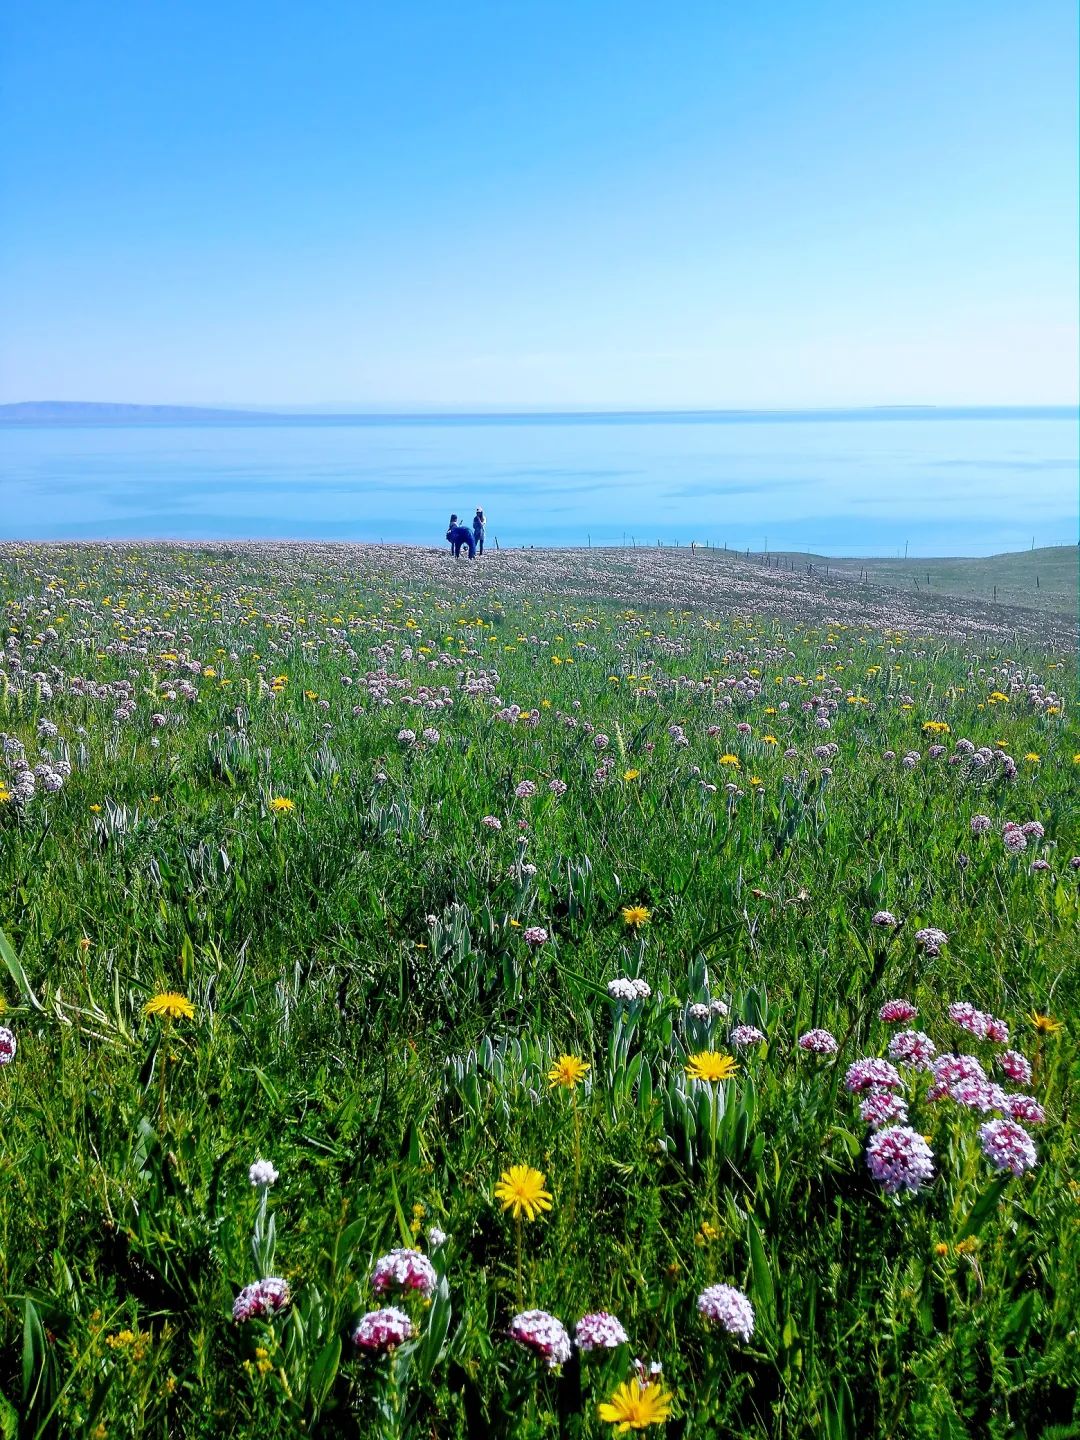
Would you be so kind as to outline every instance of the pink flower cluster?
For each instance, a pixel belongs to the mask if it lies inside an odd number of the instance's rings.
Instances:
[[[948,1006],[948,1016],[953,1023],[967,1031],[980,1040],[986,1039],[998,1044],[1007,1044],[1009,1039],[1008,1026],[1006,1022],[978,1010],[968,1002],[954,1002]]]
[[[607,1312],[592,1312],[583,1316],[578,1322],[575,1328],[575,1340],[580,1350],[586,1352],[602,1349],[613,1349],[622,1344],[627,1342],[629,1338],[625,1329],[616,1317]]]
[[[998,1057],[998,1064],[1007,1077],[1017,1083],[1030,1084],[1032,1077],[1032,1069],[1029,1061],[1019,1052],[1012,1050],[1007,1050]]]
[[[9,1064],[14,1059],[17,1049],[17,1040],[15,1034],[9,1029],[5,1027],[0,1027],[0,1065]]]
[[[898,926],[899,922],[896,916],[891,912],[887,910],[880,910],[873,915],[872,920],[872,924],[880,928],[894,928]]]
[[[707,1287],[697,1298],[697,1310],[708,1322],[717,1324],[730,1334],[737,1335],[744,1341],[749,1341],[754,1330],[755,1316],[751,1302],[743,1292],[727,1284],[719,1283]]]
[[[979,1131],[980,1144],[987,1159],[996,1170],[1002,1171],[1008,1169],[1017,1177],[1037,1165],[1037,1154],[1034,1142],[1023,1127],[1012,1120],[1002,1118],[992,1120],[982,1125]]]
[[[880,1183],[887,1194],[894,1194],[903,1189],[915,1193],[933,1177],[933,1153],[924,1138],[908,1126],[898,1125],[876,1131],[867,1144],[867,1163],[873,1177]]]
[[[547,943],[549,937],[548,932],[543,926],[530,926],[525,929],[523,933],[523,938],[530,947],[534,948],[538,948]]]
[[[915,941],[928,957],[935,957],[940,955],[941,949],[948,941],[947,933],[935,927],[924,927],[915,932]]]
[[[921,1031],[905,1030],[894,1035],[888,1047],[889,1058],[916,1069],[930,1070],[936,1051],[936,1047],[931,1039]]]
[[[730,1037],[731,1043],[737,1047],[745,1047],[762,1043],[766,1038],[764,1033],[759,1029],[750,1025],[740,1025],[733,1029]]]
[[[274,1277],[269,1277],[244,1287],[234,1302],[233,1315],[235,1320],[242,1323],[252,1318],[264,1318],[282,1309],[289,1303],[290,1293],[287,1281]]]
[[[868,1090],[901,1090],[903,1086],[899,1073],[891,1063],[883,1059],[872,1057],[857,1060],[847,1070],[844,1083],[847,1090],[852,1093],[861,1093]]]
[[[1033,1097],[1025,1094],[1017,1093],[1005,1095],[1005,1107],[1008,1117],[1015,1121],[1030,1124],[1045,1124],[1046,1116],[1045,1108]]]
[[[947,1053],[937,1057],[932,1066],[933,1082],[927,1095],[927,1099],[936,1100],[948,1095],[957,1083],[969,1079],[986,1080],[986,1075],[980,1061],[975,1056]]]
[[[392,1350],[412,1338],[417,1332],[409,1316],[396,1307],[387,1307],[364,1314],[352,1334],[353,1343],[360,1349],[380,1353]]]
[[[392,1288],[416,1291],[426,1298],[433,1294],[437,1284],[437,1276],[431,1261],[420,1252],[409,1248],[395,1248],[383,1256],[376,1262],[371,1279],[372,1287],[376,1294],[382,1295]]]
[[[899,1096],[883,1090],[871,1090],[865,1099],[861,1102],[859,1112],[861,1120],[875,1131],[885,1126],[906,1122],[908,1118],[908,1110],[905,1101]]]
[[[879,1018],[886,1023],[903,1023],[912,1019],[918,1014],[917,1007],[906,999],[898,998],[884,1002],[879,1011]]]
[[[531,1349],[544,1358],[549,1368],[553,1369],[569,1360],[571,1352],[571,1343],[569,1335],[561,1321],[544,1310],[529,1310],[517,1314],[512,1320],[508,1328],[508,1335],[523,1347]]]
[[[804,1050],[819,1055],[831,1054],[836,1053],[838,1046],[835,1037],[828,1031],[824,1029],[813,1029],[801,1035],[797,1043],[799,1047]]]

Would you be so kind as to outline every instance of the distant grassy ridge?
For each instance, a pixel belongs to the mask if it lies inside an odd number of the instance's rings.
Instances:
[[[803,552],[777,552],[768,557],[781,565],[789,564],[805,569],[808,565],[851,580],[864,576],[870,582],[922,593],[956,595],[1071,614],[1077,613],[1079,548],[1070,545],[1039,548],[984,557],[912,558],[904,559],[831,557]]]

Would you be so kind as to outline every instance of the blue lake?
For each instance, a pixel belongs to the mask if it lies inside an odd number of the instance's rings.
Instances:
[[[981,554],[1077,540],[1078,427],[1075,412],[931,412],[776,417],[717,415],[458,417],[303,418],[286,424],[17,425],[0,427],[0,537],[8,539],[193,538],[304,538],[441,544],[451,509],[469,517],[480,503],[501,546],[674,541],[854,554]]]

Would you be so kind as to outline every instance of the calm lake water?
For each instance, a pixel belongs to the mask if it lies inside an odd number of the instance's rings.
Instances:
[[[934,554],[980,554],[1077,540],[1078,429],[1075,414],[935,412],[934,418],[843,416],[778,419],[713,416],[395,418],[232,425],[36,425],[0,427],[0,537],[43,539],[156,538],[308,538],[441,544],[451,509],[470,517],[478,503],[488,512],[489,532],[502,546],[673,541],[844,554]]]

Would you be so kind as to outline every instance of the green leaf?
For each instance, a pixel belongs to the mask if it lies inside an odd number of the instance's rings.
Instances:
[[[310,1378],[310,1386],[311,1396],[317,1408],[324,1404],[336,1377],[342,1352],[342,1342],[340,1336],[335,1335],[326,1343],[313,1363]]]
[[[38,1000],[29,983],[22,965],[4,932],[0,928],[0,955],[23,1001],[40,1013],[44,1013],[44,1007]]]
[[[987,1186],[974,1204],[964,1224],[956,1237],[958,1241],[979,1233],[984,1223],[991,1214],[995,1212],[1002,1196],[1012,1176],[1007,1174],[995,1177]]]
[[[767,1258],[760,1230],[753,1216],[747,1216],[747,1227],[752,1273],[752,1296],[756,1312],[769,1330],[774,1330],[776,1325],[776,1300],[775,1287],[771,1267]]]

